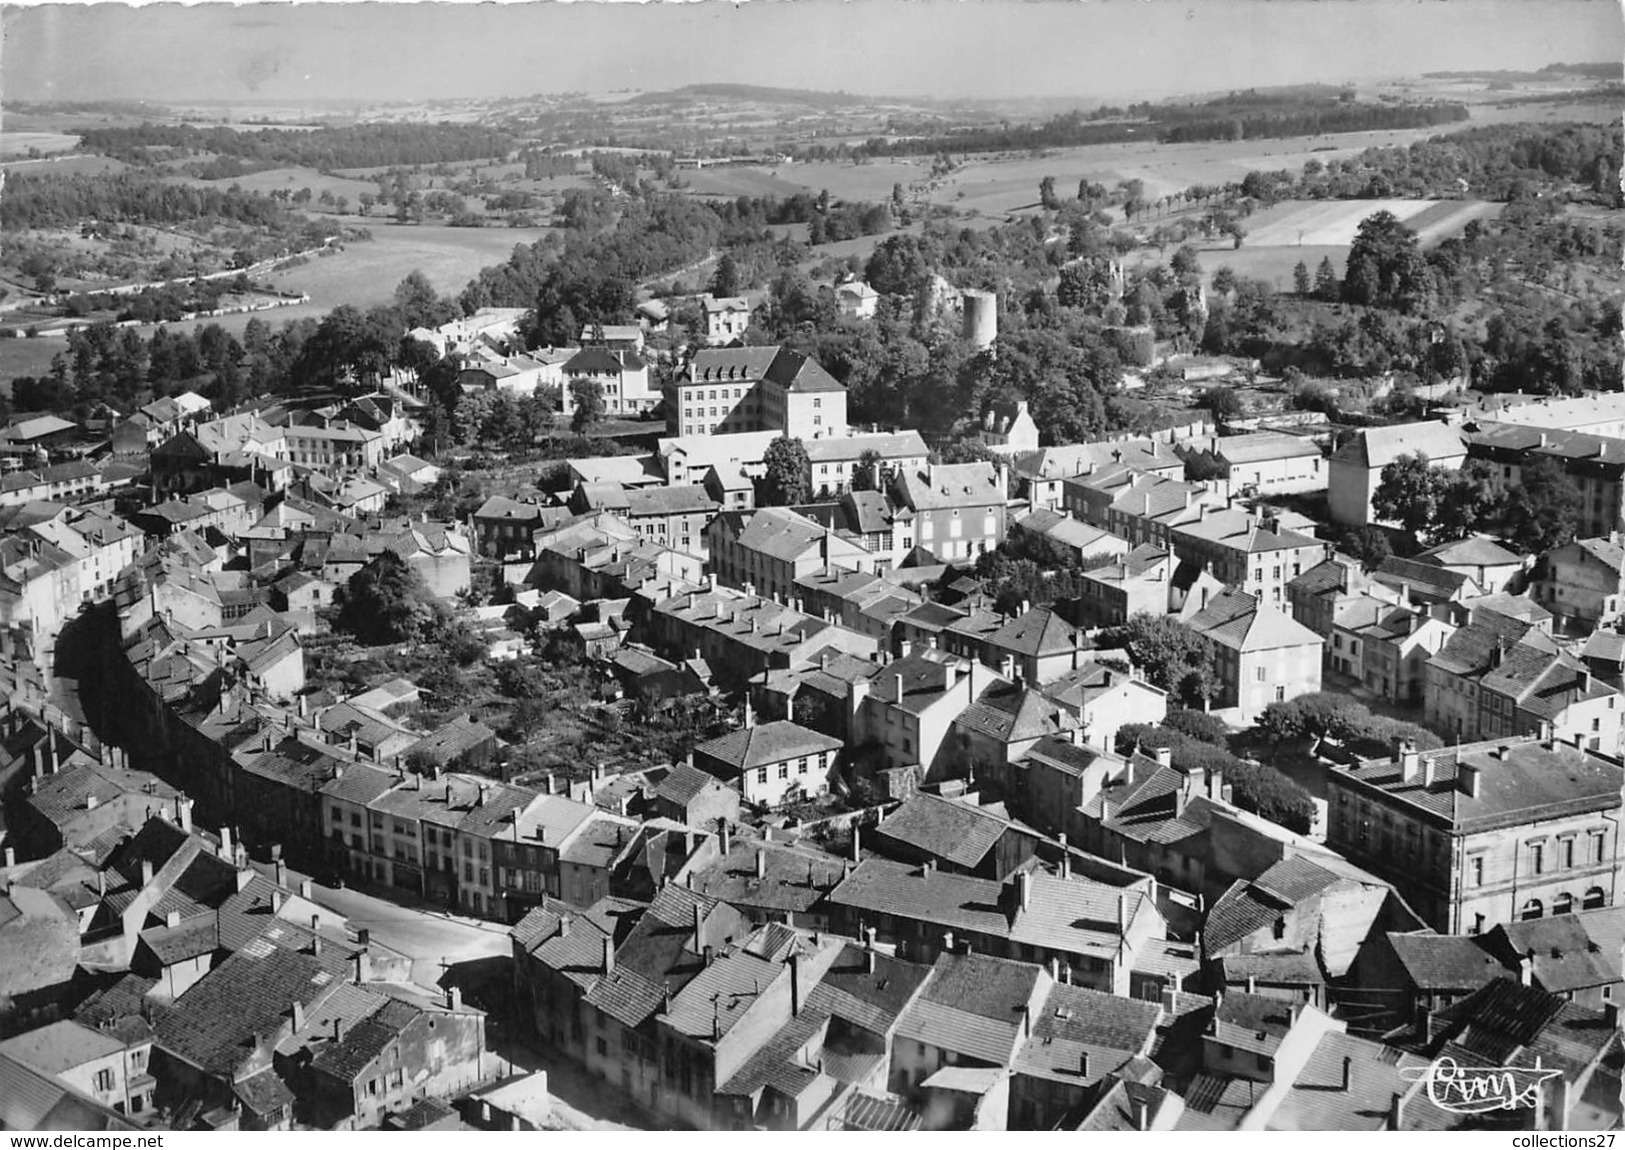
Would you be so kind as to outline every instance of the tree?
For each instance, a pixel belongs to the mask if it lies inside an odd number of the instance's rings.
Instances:
[[[584,433],[603,419],[607,411],[602,383],[589,378],[575,379],[569,384],[573,407],[572,430],[579,434]]]
[[[1121,647],[1127,649],[1133,664],[1142,670],[1147,681],[1191,705],[1205,708],[1217,688],[1216,654],[1209,640],[1174,618],[1139,613],[1118,627],[1107,629],[1100,637],[1101,648]]]
[[[1041,179],[1040,190],[1040,202],[1042,207],[1047,210],[1057,210],[1060,206],[1060,202],[1055,189],[1055,179],[1051,176],[1046,176]]]
[[[1501,516],[1500,499],[1496,487],[1494,466],[1482,459],[1469,459],[1459,470],[1438,475],[1437,507],[1435,521],[1428,542],[1437,543],[1465,538],[1483,531],[1487,525],[1498,522]]]
[[[1378,518],[1399,523],[1402,528],[1421,540],[1433,528],[1437,518],[1441,474],[1429,466],[1427,456],[1423,453],[1402,455],[1382,469],[1379,485],[1373,495],[1372,506]]]
[[[400,314],[401,324],[406,328],[435,328],[456,317],[459,311],[456,305],[438,296],[429,280],[421,270],[413,270],[395,287],[392,304]]]
[[[769,443],[763,458],[765,473],[760,482],[758,503],[765,506],[787,506],[808,502],[811,490],[811,466],[804,444],[799,438],[783,436]]]
[[[1227,423],[1246,416],[1247,406],[1235,388],[1227,386],[1217,386],[1206,389],[1201,396],[1200,403],[1213,417],[1217,423]]]
[[[393,551],[385,550],[350,578],[341,593],[337,626],[354,634],[363,644],[374,645],[413,642],[421,638],[435,614],[431,597],[418,574]]]
[[[499,392],[493,396],[479,427],[479,438],[483,443],[506,446],[520,437],[521,427],[514,398],[507,393]]]
[[[718,261],[710,285],[711,294],[716,297],[735,297],[741,288],[741,273],[738,263],[731,252],[725,252]]]
[[[1538,456],[1521,468],[1520,482],[1506,491],[1503,528],[1506,539],[1517,549],[1529,553],[1540,554],[1571,541],[1579,528],[1583,509],[1583,494],[1559,462],[1550,456]]]
[[[865,449],[853,471],[850,489],[855,492],[880,490],[880,485],[882,457],[879,452],[873,449]]]
[[[1189,245],[1181,245],[1170,259],[1169,267],[1181,279],[1199,275],[1201,271],[1200,260],[1194,248]]]
[[[1294,290],[1298,296],[1308,298],[1312,289],[1312,283],[1309,271],[1304,261],[1299,261],[1295,266],[1293,272]]]
[[[1342,542],[1342,549],[1346,554],[1360,562],[1364,570],[1370,571],[1380,566],[1392,553],[1392,547],[1387,535],[1382,528],[1372,525],[1365,525],[1349,533]]]
[[[1226,724],[1216,716],[1203,711],[1183,708],[1168,711],[1164,722],[1165,726],[1195,740],[1220,747],[1228,747],[1230,731]]]
[[[1315,296],[1324,301],[1331,302],[1339,298],[1341,288],[1333,265],[1329,257],[1324,256],[1316,271],[1314,287]]]

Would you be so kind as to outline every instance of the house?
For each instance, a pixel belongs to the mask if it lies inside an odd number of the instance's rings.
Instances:
[[[1372,595],[1345,596],[1334,610],[1332,635],[1326,649],[1327,669],[1355,678],[1375,695],[1399,703],[1422,703],[1425,699],[1428,661],[1444,647],[1456,629],[1453,625],[1407,605],[1390,603],[1387,599]]]
[[[808,797],[826,792],[843,750],[842,741],[786,720],[758,724],[699,744],[693,750],[694,766],[738,790],[746,803],[774,808],[792,800],[792,796]]]
[[[951,776],[959,767],[956,747],[950,737],[954,721],[992,682],[995,674],[978,661],[961,659],[947,653],[927,650],[904,657],[875,669],[871,678],[850,683],[848,701],[852,717],[850,739],[880,743],[882,758],[887,768],[918,766],[924,779],[932,781]]]
[[[1331,637],[1337,607],[1351,598],[1371,594],[1381,594],[1397,602],[1400,594],[1387,589],[1379,590],[1375,580],[1366,574],[1359,561],[1338,552],[1332,552],[1323,561],[1312,566],[1288,583],[1287,596],[1293,618],[1326,639]]]
[[[29,794],[14,809],[7,843],[21,846],[33,857],[42,857],[64,847],[83,848],[102,835],[121,832],[133,834],[144,825],[152,808],[172,804],[181,793],[152,773],[117,767],[106,762],[76,762],[34,780]]]
[[[1117,733],[1123,726],[1140,723],[1154,725],[1161,723],[1168,711],[1167,693],[1147,682],[1131,670],[1090,660],[1042,685],[1043,693],[1073,717],[1085,742],[1097,748],[1112,749],[1115,745]]]
[[[650,299],[637,305],[635,309],[640,327],[649,333],[661,333],[668,330],[671,309],[662,301],[657,299]]]
[[[1462,429],[1441,422],[1421,422],[1363,429],[1332,455],[1328,465],[1331,516],[1336,523],[1346,526],[1362,526],[1378,522],[1372,507],[1372,499],[1380,483],[1383,468],[1405,456],[1424,456],[1430,465],[1452,469],[1459,468],[1468,455]]]
[[[703,486],[679,485],[667,487],[649,487],[624,491],[625,506],[618,513],[636,533],[639,540],[703,557],[706,546],[706,528],[722,507]]]
[[[731,822],[738,820],[743,797],[740,790],[727,785],[715,776],[685,762],[674,765],[654,788],[652,810],[658,817],[667,818],[691,827],[713,827],[719,819]]]
[[[712,348],[699,350],[667,390],[668,434],[674,438],[773,431],[807,442],[817,438],[844,435],[847,430],[846,390],[814,360],[787,348]],[[684,482],[667,471],[672,482]]]
[[[862,861],[828,896],[834,930],[854,933],[861,924],[874,928],[881,942],[897,945],[899,957],[925,962],[962,953],[1011,959],[1019,955],[1048,965],[1053,959],[1073,983],[1124,996],[1130,994],[1131,972],[1143,950],[1166,936],[1166,925],[1146,890],[1110,886],[1073,874],[1052,875],[1028,869],[1019,870],[1004,882],[942,871],[931,864],[911,866],[878,857]]]
[[[810,930],[825,931],[830,925],[824,896],[842,880],[845,863],[828,854],[724,832],[721,837],[721,850],[716,857],[686,868],[680,881],[692,889],[736,909],[752,924],[782,923]]]
[[[1371,575],[1372,580],[1414,603],[1430,606],[1459,603],[1483,595],[1483,590],[1469,574],[1417,559],[1409,559],[1388,555]]]
[[[580,335],[580,341],[583,345],[604,347],[616,351],[628,351],[641,355],[645,346],[644,332],[641,324],[627,324],[617,325],[596,323],[584,325]]]
[[[1320,690],[1323,646],[1320,637],[1274,606],[1242,592],[1226,591],[1189,619],[1191,629],[1209,639],[1217,650],[1219,687],[1215,707],[1236,709],[1243,722],[1250,722],[1269,705]]]
[[[1156,439],[1129,439],[1094,443],[1058,445],[1016,454],[1011,459],[1012,473],[1018,485],[1018,494],[1025,497],[1034,509],[1057,510],[1061,505],[1064,479],[1117,470],[1147,474],[1158,478],[1180,480],[1185,474],[1184,460],[1167,444]]]
[[[1367,943],[1387,932],[1416,929],[1423,925],[1384,882],[1326,856],[1292,856],[1279,861],[1254,878],[1235,882],[1209,909],[1202,934],[1204,962],[1224,961],[1226,981],[1266,986],[1264,993],[1324,1005],[1325,985],[1343,979]],[[1294,959],[1302,963],[1303,973],[1290,971]],[[1256,964],[1240,960],[1258,958]]]
[[[1110,1077],[1117,1074],[1133,1075],[1140,1066],[1148,1066],[1163,1014],[1162,1004],[1121,998],[1083,987],[1054,982],[1011,1064],[1008,1125],[1011,1130],[1056,1130],[1108,1088]]]
[[[59,1019],[69,1005],[80,958],[80,917],[58,896],[22,885],[12,885],[0,899],[0,1035],[16,1034]]]
[[[994,405],[984,413],[979,439],[994,455],[1010,455],[1015,453],[1037,451],[1040,432],[1032,418],[1027,400],[1020,400],[1012,405]]]
[[[1625,550],[1618,533],[1603,537],[1576,539],[1547,553],[1540,559],[1535,580],[1530,589],[1531,596],[1552,612],[1561,625],[1582,631],[1605,627],[1617,620],[1625,608]]]
[[[846,318],[863,320],[873,318],[876,313],[880,294],[867,284],[860,281],[853,281],[838,285],[835,290],[836,301],[841,315]]]
[[[1232,495],[1263,496],[1294,494],[1325,489],[1328,483],[1328,469],[1321,448],[1309,438],[1277,432],[1258,432],[1230,437],[1218,437],[1190,442],[1186,448],[1191,454],[1204,454],[1225,486],[1225,492]]]
[[[860,468],[872,460],[878,473],[876,480],[883,489],[889,476],[925,466],[929,452],[918,431],[906,431],[845,434],[840,431],[828,432],[803,441],[808,457],[812,493],[818,500],[838,498],[853,491],[854,480]]]
[[[1067,731],[1073,723],[1065,711],[1033,686],[995,678],[952,722],[953,752],[948,764],[969,781],[1003,777],[1007,765],[1023,756],[1039,739]]]
[[[974,802],[922,792],[912,796],[884,816],[865,841],[878,852],[905,863],[923,864],[930,860],[943,871],[1002,881],[1034,858],[1040,836],[1007,817],[978,806]]]
[[[1121,466],[1089,476],[1077,476],[1062,481],[1062,505],[1069,515],[1105,529],[1137,546],[1149,543],[1171,551],[1171,532],[1174,527],[1198,521],[1221,501],[1206,486],[1150,475]]]
[[[1625,927],[1625,908],[1609,907],[1570,914],[1554,910],[1553,916],[1539,920],[1501,923],[1482,939],[1485,948],[1509,972],[1516,972],[1522,982],[1598,1012],[1617,1004],[1622,988],[1622,931]]]
[[[1405,744],[1386,756],[1331,767],[1327,777],[1329,816],[1327,845],[1388,881],[1431,927],[1448,933],[1481,934],[1497,924],[1545,917],[1548,907],[1591,910],[1614,904],[1621,864],[1615,812],[1620,808],[1622,774],[1615,762],[1577,748],[1534,738],[1509,738],[1421,752]]]
[[[1489,949],[1490,934],[1472,936],[1436,933],[1430,929],[1386,932],[1374,936],[1364,945],[1350,970],[1350,981],[1371,1004],[1373,1029],[1393,1030],[1402,1027],[1417,1038],[1426,1038],[1429,1018],[1441,1008],[1458,1002],[1507,973],[1507,968]]]
[[[1625,439],[1561,430],[1540,430],[1515,424],[1478,421],[1465,430],[1469,457],[1489,463],[1487,471],[1491,489],[1499,495],[1520,485],[1524,468],[1543,457],[1556,463],[1570,476],[1581,496],[1578,532],[1583,537],[1603,536],[1625,528]]]
[[[1080,595],[1070,604],[1081,627],[1096,628],[1120,625],[1136,614],[1165,615],[1171,608],[1171,586],[1175,568],[1172,556],[1168,551],[1150,544],[1142,544],[1126,552],[1116,561],[1079,572]]]
[[[1011,523],[1011,535],[1023,534],[1044,538],[1065,551],[1079,566],[1091,569],[1111,560],[1121,562],[1131,550],[1128,541],[1053,510],[1036,509]]]
[[[1430,727],[1445,734],[1471,739],[1473,734],[1492,722],[1498,727],[1513,719],[1513,710],[1491,721],[1480,692],[1485,676],[1499,669],[1512,650],[1520,652],[1508,674],[1525,677],[1542,654],[1555,657],[1560,653],[1555,641],[1533,625],[1491,613],[1458,629],[1428,661],[1425,676],[1425,720]],[[1515,684],[1507,679],[1500,694],[1504,696]],[[1494,705],[1503,706],[1501,698]]]
[[[721,583],[773,598],[788,600],[795,598],[796,582],[832,565],[858,572],[873,570],[873,558],[864,548],[788,508],[770,507],[747,513],[730,512],[717,515],[704,532],[708,565]]]
[[[1464,539],[1440,544],[1419,553],[1415,559],[1466,576],[1486,594],[1498,593],[1506,589],[1507,582],[1524,568],[1523,558],[1485,536],[1471,536]]]
[[[708,345],[715,347],[727,345],[742,337],[749,326],[752,308],[748,300],[736,297],[714,297],[707,294],[701,301],[705,322],[705,340]]]
[[[1257,515],[1240,508],[1209,511],[1201,507],[1196,520],[1170,529],[1171,550],[1178,561],[1211,571],[1218,580],[1256,598],[1283,613],[1290,613],[1291,606],[1286,594],[1288,583],[1327,557],[1327,544],[1287,527],[1272,513]]]
[[[564,387],[561,392],[561,410],[567,417],[574,413],[574,391],[575,387],[595,384],[601,388],[605,412],[611,416],[635,416],[654,409],[661,400],[661,395],[650,387],[650,372],[647,362],[634,351],[611,349],[602,345],[583,348],[563,364]]]
[[[1008,484],[1005,467],[983,462],[951,465],[927,465],[897,474],[890,488],[893,501],[909,509],[914,515],[916,544],[943,560],[970,559],[998,547],[1005,539]]]

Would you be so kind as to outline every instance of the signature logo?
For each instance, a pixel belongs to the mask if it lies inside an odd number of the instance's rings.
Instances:
[[[1465,1067],[1445,1055],[1424,1068],[1402,1068],[1400,1074],[1408,1081],[1425,1083],[1429,1099],[1439,1108],[1456,1113],[1471,1114],[1536,1107],[1540,1103],[1543,1083],[1561,1073],[1558,1069],[1541,1068],[1538,1060],[1533,1068]]]

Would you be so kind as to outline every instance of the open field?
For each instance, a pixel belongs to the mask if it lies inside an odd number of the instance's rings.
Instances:
[[[905,188],[929,175],[930,165],[928,160],[873,161],[863,164],[827,162],[788,164],[769,166],[729,166],[680,171],[680,176],[694,195],[768,195],[786,197],[802,192],[817,193],[826,189],[835,199],[876,202],[888,200],[895,184],[902,184]]]
[[[0,160],[0,170],[10,173],[57,176],[110,174],[129,170],[130,166],[122,161],[104,156],[75,154],[61,154],[54,156],[30,159],[12,159]]]
[[[274,328],[289,320],[321,317],[343,303],[363,308],[389,301],[396,285],[413,270],[422,270],[439,293],[455,296],[481,268],[503,262],[516,245],[533,243],[547,233],[547,229],[453,228],[430,225],[400,226],[373,221],[374,241],[353,243],[335,255],[311,260],[302,267],[255,277],[282,290],[309,293],[310,303],[197,321],[189,325],[169,325],[173,330],[214,324],[237,336],[256,317]],[[51,355],[65,347],[61,340],[0,340],[0,382],[48,369]],[[144,336],[151,335],[152,325],[135,328]]]
[[[80,137],[76,135],[49,131],[12,131],[0,133],[0,158],[7,159],[27,156],[31,149],[42,155],[70,151],[78,144]]]
[[[277,190],[297,191],[308,186],[314,196],[319,196],[325,191],[330,191],[334,196],[345,195],[354,204],[362,193],[377,194],[377,183],[324,174],[308,168],[289,167],[263,170],[223,180],[205,180],[179,175],[171,177],[172,182],[192,186],[223,190],[235,184],[245,191],[267,193]]]
[[[1344,273],[1351,242],[1360,222],[1377,211],[1388,210],[1417,233],[1424,248],[1460,233],[1471,220],[1492,218],[1500,213],[1503,205],[1487,201],[1360,200],[1356,201],[1286,201],[1254,214],[1244,222],[1248,230],[1242,249],[1235,249],[1228,237],[1194,242],[1207,280],[1218,268],[1226,266],[1240,276],[1264,280],[1282,291],[1291,291],[1293,270],[1300,259],[1312,274],[1323,259],[1329,258],[1340,276]],[[1126,260],[1131,267],[1164,262],[1166,256],[1151,248],[1132,253]]]

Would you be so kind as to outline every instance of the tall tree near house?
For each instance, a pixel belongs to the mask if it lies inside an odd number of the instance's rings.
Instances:
[[[411,642],[421,637],[435,616],[432,598],[416,572],[393,551],[385,550],[351,577],[340,594],[337,626],[355,635],[360,642],[371,645]]]
[[[573,406],[572,429],[579,435],[603,420],[607,411],[602,384],[595,380],[579,379],[569,383]]]
[[[710,285],[711,295],[720,298],[737,296],[741,286],[741,275],[738,263],[731,253],[724,253],[718,261]]]
[[[1126,623],[1102,632],[1098,644],[1103,648],[1126,647],[1134,665],[1142,670],[1148,682],[1175,695],[1190,705],[1205,708],[1217,692],[1218,686],[1216,653],[1210,641],[1176,619],[1142,613],[1130,618]]]
[[[1440,473],[1429,466],[1427,456],[1423,453],[1402,455],[1383,468],[1378,486],[1373,495],[1372,506],[1378,518],[1399,523],[1403,529],[1420,539],[1424,539],[1436,522],[1440,489]]]
[[[805,446],[799,438],[783,436],[769,444],[764,454],[764,474],[760,482],[758,502],[766,506],[787,506],[808,502],[811,489],[811,467]]]
[[[1470,458],[1458,471],[1437,475],[1437,507],[1434,525],[1430,533],[1430,542],[1436,543],[1460,539],[1483,531],[1501,519],[1501,504],[1494,481],[1494,466],[1483,460]]]
[[[1041,179],[1040,190],[1040,202],[1042,207],[1047,210],[1054,210],[1059,208],[1060,202],[1055,189],[1055,180],[1053,176],[1046,176]]]
[[[853,471],[850,489],[855,492],[880,490],[880,471],[882,460],[880,453],[872,448],[863,452]]]
[[[1521,468],[1520,483],[1508,489],[1505,498],[1505,516],[1503,526],[1505,537],[1518,550],[1537,555],[1572,541],[1580,527],[1583,509],[1583,494],[1559,462],[1548,456],[1538,456]]]

